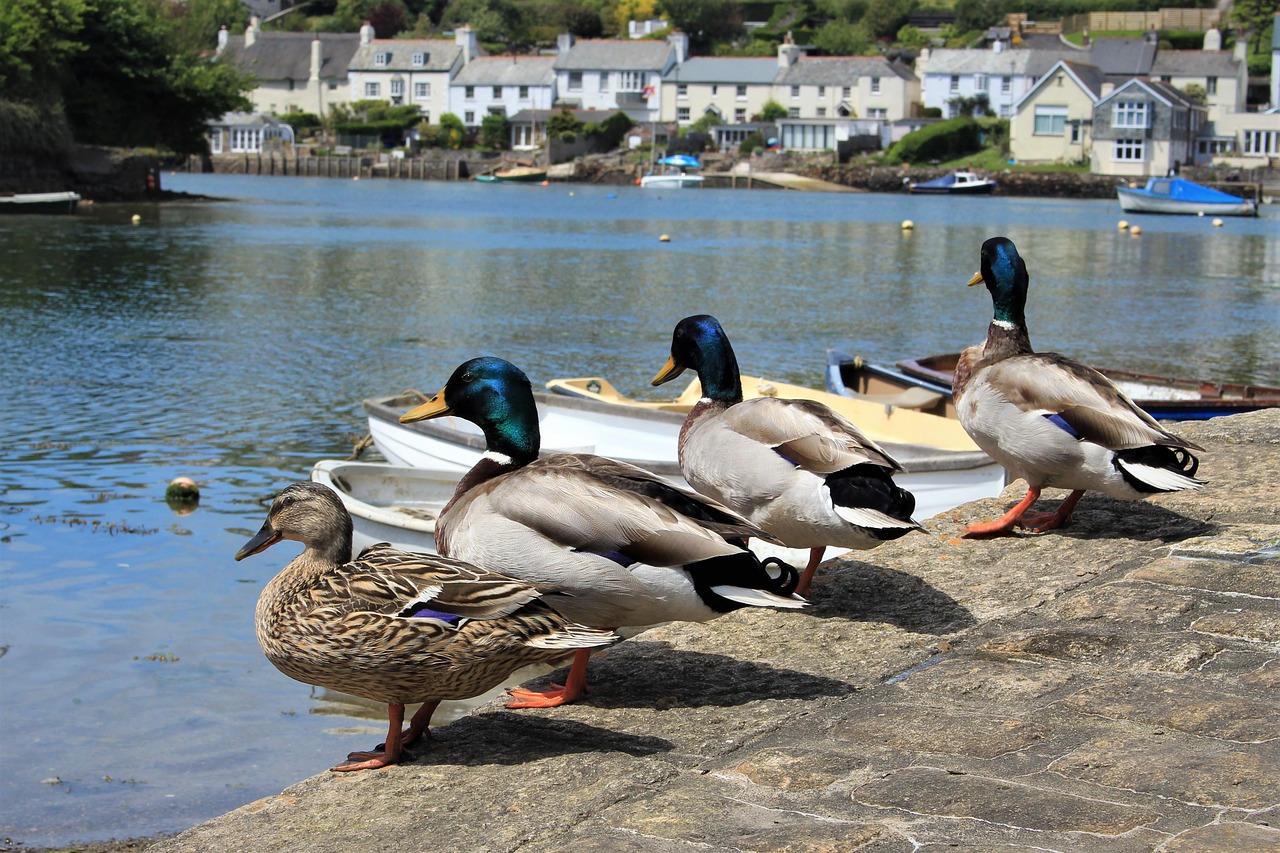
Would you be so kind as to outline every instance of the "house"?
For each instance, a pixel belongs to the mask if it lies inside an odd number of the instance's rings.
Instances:
[[[1248,80],[1247,64],[1245,53],[1247,45],[1243,39],[1238,40],[1234,51],[1211,50],[1209,45],[1221,43],[1217,30],[1211,30],[1206,36],[1206,49],[1198,51],[1158,51],[1149,72],[1150,77],[1184,91],[1191,85],[1198,86],[1206,92],[1206,103],[1209,121],[1218,121],[1229,113],[1245,111]]]
[[[509,56],[476,57],[460,69],[448,87],[448,111],[460,117],[466,127],[478,127],[486,115],[495,114],[505,115],[509,119],[522,111],[533,110],[549,111],[555,98],[555,57],[533,56]],[[513,147],[520,149],[535,147],[531,136],[513,137]]]
[[[959,109],[952,103],[958,99],[975,99],[985,96],[991,113],[1003,118],[1012,118],[1015,103],[1059,60],[1069,58],[1084,62],[1090,61],[1082,50],[1076,56],[1064,46],[1062,50],[1008,49],[1004,42],[996,41],[990,49],[924,49],[916,61],[915,72],[920,81],[921,99],[924,107],[940,110],[942,118],[952,118],[959,114]]]
[[[348,66],[360,43],[359,34],[324,33],[263,32],[255,15],[242,36],[230,36],[224,26],[218,34],[216,58],[255,78],[256,86],[247,95],[255,112],[275,115],[296,112],[309,112],[323,117],[333,104],[349,102]]]
[[[1104,74],[1096,66],[1060,59],[1025,93],[1015,102],[1009,130],[1010,154],[1019,163],[1075,163],[1089,159],[1092,152],[1092,130],[1095,106],[1103,94]]]
[[[1175,88],[1162,82],[1133,78],[1100,97],[1094,108],[1092,132],[1093,142],[1091,171],[1097,174],[1143,177],[1164,175],[1192,161],[1195,140],[1206,120],[1206,110]]]
[[[228,153],[257,153],[270,150],[281,150],[294,144],[294,132],[289,124],[275,116],[243,112],[229,112],[218,118],[207,121],[210,153],[216,155]]]
[[[549,119],[567,110],[563,108],[541,109],[524,109],[509,117],[513,150],[534,150],[547,144],[547,128]],[[581,138],[573,143],[559,141],[554,162],[561,162],[589,149],[588,141]],[[567,109],[580,123],[603,122],[615,114],[618,110],[591,110]]]
[[[709,113],[715,114],[722,125],[741,125],[750,122],[773,96],[773,82],[779,70],[777,62],[770,58],[724,58],[700,57],[690,59],[673,67],[662,79],[660,120],[665,123],[693,124]]]
[[[638,40],[578,40],[566,32],[558,37],[558,54],[553,65],[556,75],[556,106],[575,109],[623,111],[636,122],[657,122],[661,116],[661,86],[663,76],[687,59],[688,37],[682,33],[672,33],[666,41]]]
[[[395,105],[416,105],[426,122],[437,121],[450,107],[450,82],[463,67],[479,54],[475,33],[469,26],[458,27],[453,40],[405,39],[374,39],[372,27],[367,22],[360,30],[360,43],[349,64],[348,74],[352,101],[379,100]]]

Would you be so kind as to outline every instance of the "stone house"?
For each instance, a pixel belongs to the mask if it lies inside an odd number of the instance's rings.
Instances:
[[[247,94],[255,112],[278,115],[294,112],[312,113],[323,117],[333,104],[349,102],[348,65],[362,41],[359,34],[324,33],[262,32],[257,17],[253,17],[243,36],[230,36],[224,26],[218,34],[216,58],[255,78],[257,86]]]
[[[1092,171],[1097,174],[1141,177],[1160,176],[1191,162],[1195,148],[1195,140],[1206,120],[1206,109],[1190,100],[1185,94],[1166,83],[1136,78],[1118,86],[1098,100],[1093,113]]]

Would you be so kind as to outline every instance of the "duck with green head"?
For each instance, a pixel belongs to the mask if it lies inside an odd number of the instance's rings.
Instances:
[[[555,453],[539,458],[540,438],[535,398],[527,375],[501,358],[481,357],[458,366],[440,393],[400,418],[405,424],[452,413],[478,425],[485,436],[487,451],[463,478],[437,521],[436,542],[439,552],[566,593],[557,606],[572,620],[599,628],[636,630],[670,621],[706,621],[744,606],[799,608],[806,603],[793,592],[798,578],[794,569],[775,559],[763,561],[737,543],[765,533],[729,509],[633,465],[591,454]],[[577,654],[565,685],[547,691],[515,690],[512,707],[547,707],[571,701],[583,691],[589,651]]]
[[[690,410],[679,436],[679,460],[682,473],[693,488],[731,507],[789,547],[811,549],[797,592],[805,594],[828,546],[865,550],[923,528],[912,518],[915,497],[894,483],[892,476],[903,468],[845,418],[820,402],[766,397],[743,400],[738,362],[726,333],[714,316],[698,315],[682,319],[674,329],[668,362],[653,380],[654,386],[669,381],[689,367],[698,374],[704,397]]]
[[[986,284],[995,311],[984,343],[967,348],[960,356],[953,379],[953,395],[961,423],[975,442],[1014,476],[1025,479],[1029,489],[1024,499],[995,521],[968,525],[967,536],[1002,535],[1020,526],[1039,532],[1066,525],[1085,490],[1095,490],[1121,500],[1140,500],[1159,493],[1202,488],[1203,482],[1195,478],[1199,460],[1190,452],[1202,448],[1169,432],[1128,398],[1114,383],[1093,369],[1055,353],[1037,353],[1032,349],[1024,315],[1029,279],[1026,266],[1010,239],[994,236],[981,247],[981,269],[968,280],[968,285]],[[1029,512],[1045,487],[1072,490],[1054,512]]]
[[[255,620],[258,639],[267,658],[282,672],[295,680],[386,703],[390,723],[385,743],[368,752],[352,753],[332,770],[349,771],[385,767],[400,760],[403,749],[428,733],[430,717],[442,700],[470,698],[488,691],[524,665],[557,660],[578,649],[601,647],[621,639],[611,632],[572,623],[550,605],[561,593],[440,556],[399,551],[384,543],[372,545],[352,560],[352,519],[336,494],[326,486],[306,481],[287,487],[274,498],[261,530],[234,555],[239,561],[286,539],[301,542],[305,549],[266,585],[258,601]],[[401,730],[406,704],[423,703],[406,730]]]

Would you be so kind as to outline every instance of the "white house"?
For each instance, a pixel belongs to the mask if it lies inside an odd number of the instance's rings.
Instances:
[[[924,107],[941,109],[942,118],[951,118],[959,113],[948,104],[954,99],[986,96],[993,113],[1004,118],[1012,117],[1015,104],[1060,58],[1088,62],[1087,54],[1071,56],[1067,51],[1052,51],[1025,49],[1008,49],[1003,42],[996,41],[991,49],[925,49],[916,61],[915,72],[920,81],[921,97]]]
[[[257,17],[253,17],[243,36],[230,36],[225,27],[220,30],[216,49],[216,59],[254,77],[256,85],[247,95],[255,112],[270,114],[309,112],[323,117],[332,105],[349,101],[348,64],[361,43],[358,34],[334,33],[262,32]]]
[[[352,57],[348,67],[349,87],[352,101],[379,100],[395,105],[416,105],[426,121],[438,123],[439,118],[450,106],[450,82],[469,61],[479,55],[475,34],[469,27],[458,27],[453,40],[393,39],[374,39],[372,27],[365,23],[360,32],[360,45]]]
[[[1092,152],[1092,130],[1095,106],[1104,93],[1104,75],[1096,66],[1062,60],[1052,67],[1015,103],[1010,125],[1010,154],[1018,163],[1074,163],[1088,159]]]
[[[549,110],[555,98],[555,57],[505,55],[474,58],[460,70],[449,85],[449,111],[461,118],[467,127],[479,126],[487,114],[500,114],[510,118],[523,110]],[[515,147],[526,147],[534,143],[532,139],[515,139]]]
[[[728,58],[696,57],[675,66],[664,76],[662,83],[660,120],[665,123],[692,124],[708,113],[718,115],[720,124],[745,124],[750,122],[773,96],[773,83],[779,69],[773,58]]]
[[[672,33],[666,41],[636,40],[577,40],[568,33],[559,35],[557,56],[554,63],[556,78],[556,105],[575,109],[623,111],[636,122],[651,122],[660,120],[662,77],[673,68],[687,59],[688,37],[682,33]]]

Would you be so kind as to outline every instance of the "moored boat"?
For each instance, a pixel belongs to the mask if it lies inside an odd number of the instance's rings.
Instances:
[[[924,182],[912,182],[908,184],[908,192],[918,194],[979,195],[991,194],[998,187],[996,182],[970,171],[958,170],[933,180]]]
[[[70,191],[44,193],[0,195],[0,214],[74,214],[81,197],[77,193]]]
[[[1147,374],[1104,367],[1094,368],[1118,385],[1139,407],[1158,420],[1198,420],[1280,406],[1280,387],[1259,386]],[[929,411],[955,419],[955,409],[950,397],[952,376],[959,354],[953,353],[901,360],[890,366],[873,364],[838,350],[828,350],[827,389],[833,393],[848,396],[883,393],[915,387],[942,395],[942,403]]]
[[[1237,216],[1257,216],[1257,207],[1255,202],[1180,178],[1172,177],[1148,178],[1144,187],[1118,186],[1117,193],[1121,207],[1125,212],[1195,215]]]
[[[658,189],[670,189],[693,188],[700,186],[705,180],[701,175],[691,174],[687,170],[700,168],[699,160],[689,155],[679,154],[665,157],[657,161],[657,164],[664,167],[663,171],[652,172],[641,177],[639,185],[643,188]]]
[[[364,548],[379,542],[389,542],[396,547],[411,551],[435,553],[435,525],[441,510],[452,496],[461,473],[457,471],[338,460],[320,460],[312,467],[311,480],[329,487],[337,493],[353,519],[353,551],[357,553]]]
[[[547,179],[547,170],[539,167],[521,166],[500,170],[487,174],[475,176],[475,180],[481,182],[540,183]]]

